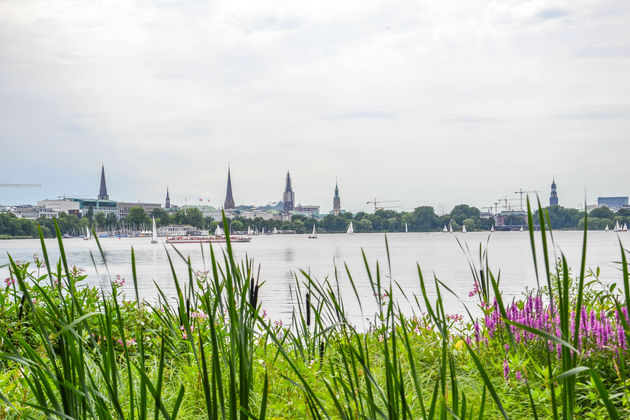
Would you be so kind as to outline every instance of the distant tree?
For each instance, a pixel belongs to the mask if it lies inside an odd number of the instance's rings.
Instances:
[[[611,219],[614,217],[614,213],[608,207],[604,206],[600,207],[598,207],[594,209],[589,213],[589,217],[595,218],[606,219]]]
[[[108,229],[112,230],[116,228],[118,224],[118,220],[117,216],[113,213],[109,213],[106,217],[106,225]]]
[[[455,206],[452,210],[450,214],[451,218],[459,224],[461,225],[464,220],[470,218],[476,217],[480,217],[480,210],[474,207],[469,206],[465,204],[460,204]]]
[[[150,219],[148,217],[143,207],[132,207],[129,211],[129,215],[125,219],[125,221],[133,226],[137,229],[141,229],[144,225],[148,225]]]
[[[232,232],[243,231],[244,229],[244,225],[241,221],[237,220],[232,220],[230,224]]]
[[[356,227],[358,232],[369,232],[373,231],[373,228],[372,223],[369,219],[365,218],[364,218],[357,223]]]
[[[435,213],[433,207],[429,206],[423,206],[415,208],[413,213],[412,220],[412,226],[414,231],[422,231],[420,232],[434,231],[440,225],[440,221],[439,217]]]
[[[170,217],[169,213],[165,210],[161,208],[155,208],[151,213],[151,217],[154,217],[158,226],[165,226],[170,224]]]
[[[106,217],[104,213],[102,212],[98,212],[94,217],[94,221],[99,228],[101,228],[105,227],[106,223]]]
[[[94,209],[93,207],[89,207],[88,211],[86,213],[86,217],[89,221],[89,225],[91,225],[93,220],[94,214]]]

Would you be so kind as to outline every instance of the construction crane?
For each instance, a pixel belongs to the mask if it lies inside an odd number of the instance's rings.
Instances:
[[[367,201],[366,204],[374,204],[374,211],[382,210],[386,209],[395,208],[402,207],[398,205],[387,205],[385,206],[381,204],[390,203],[399,203],[399,200],[379,200],[375,197],[373,201]]]
[[[506,211],[511,211],[512,209],[512,207],[510,203],[512,201],[517,201],[520,199],[516,198],[508,198],[506,195],[506,197],[498,199],[498,202],[503,202],[503,209]]]
[[[519,194],[520,196],[520,208],[522,212],[524,210],[523,205],[523,194],[532,193],[537,193],[541,191],[535,190],[528,190],[526,191],[521,188],[520,187],[519,191],[515,191],[515,194]]]
[[[0,187],[41,187],[41,184],[22,184],[0,183]]]

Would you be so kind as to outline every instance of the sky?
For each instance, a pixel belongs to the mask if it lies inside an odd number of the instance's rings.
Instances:
[[[546,203],[552,178],[557,180],[560,204],[569,207],[595,202],[598,195],[630,195],[630,3],[626,0],[504,1],[255,1],[147,0],[101,1],[67,0],[44,1],[2,0],[0,8],[0,183],[42,183],[42,188],[0,188],[0,204],[33,203],[42,198],[98,195],[100,167],[104,163],[111,200],[163,202],[167,185],[175,204],[206,202],[222,205],[229,163],[236,204],[261,204],[281,200],[287,169],[291,172],[297,202],[320,205],[323,213],[330,211],[336,178],[339,183],[342,207],[351,211],[368,211],[370,199],[399,200],[400,211],[430,204],[439,214],[462,202],[479,207],[493,206],[499,197],[518,198],[517,189],[537,191]]]

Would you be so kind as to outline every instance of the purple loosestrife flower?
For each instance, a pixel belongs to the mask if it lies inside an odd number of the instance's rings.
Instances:
[[[522,379],[522,375],[520,371],[516,371],[515,374],[515,376],[516,380],[521,381]]]
[[[509,377],[509,372],[510,372],[508,360],[504,358],[503,363],[503,372],[505,380],[508,381]]]

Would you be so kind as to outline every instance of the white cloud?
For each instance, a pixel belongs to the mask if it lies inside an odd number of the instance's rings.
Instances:
[[[398,2],[282,2],[122,1],[101,3],[68,0],[0,3],[0,138],[4,154],[21,156],[8,162],[1,179],[44,183],[44,190],[3,194],[2,202],[34,200],[41,195],[97,193],[99,162],[105,161],[112,198],[161,201],[167,182],[175,200],[203,196],[222,203],[227,162],[231,161],[236,200],[240,203],[261,203],[280,199],[286,168],[291,170],[299,200],[330,208],[335,176],[339,176],[343,205],[352,210],[365,209],[369,197],[400,199],[407,209],[423,204],[450,206],[463,201],[482,207],[521,187],[546,191],[552,174],[558,178],[561,201],[574,206],[581,198],[586,184],[590,190],[629,195],[622,156],[628,156],[629,58],[628,54],[630,5],[624,1]],[[22,158],[32,164],[26,174]]]

